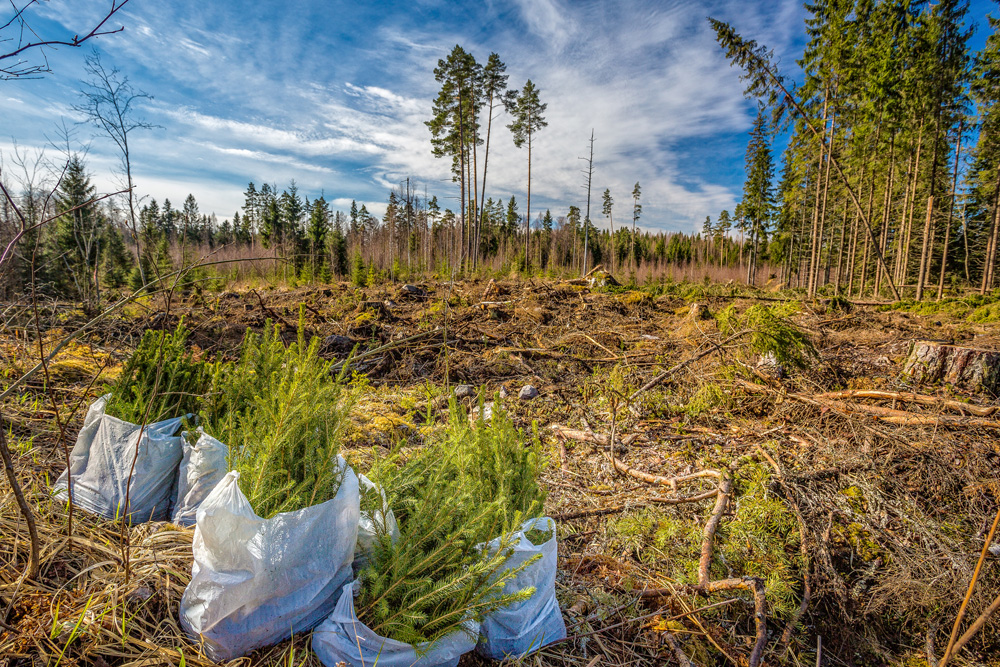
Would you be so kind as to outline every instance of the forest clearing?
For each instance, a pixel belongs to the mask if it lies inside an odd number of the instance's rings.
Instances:
[[[192,531],[164,521],[129,525],[75,511],[69,533],[66,502],[53,501],[50,485],[60,473],[86,406],[117,373],[144,329],[171,330],[182,319],[197,358],[233,358],[247,328],[262,332],[273,322],[286,343],[303,333],[322,341],[321,357],[352,362],[359,391],[343,431],[341,452],[357,470],[367,470],[382,451],[416,452],[448,423],[448,398],[455,395],[474,421],[504,412],[545,452],[538,482],[547,494],[543,513],[556,519],[559,552],[556,592],[569,638],[542,649],[524,664],[661,664],[683,658],[694,664],[806,664],[817,660],[817,651],[843,664],[922,664],[941,655],[994,516],[999,422],[993,397],[973,389],[914,382],[902,369],[915,340],[997,349],[996,297],[951,300],[939,305],[862,305],[839,299],[798,302],[784,294],[729,286],[680,283],[652,289],[594,288],[583,281],[514,280],[428,282],[410,286],[239,289],[136,304],[62,349],[5,409],[14,470],[37,521],[40,574],[25,580],[30,538],[9,487],[4,490],[3,595],[7,609],[0,644],[6,664],[211,664],[178,626],[177,608],[190,576]],[[7,306],[3,351],[4,377],[18,377],[35,363],[31,308]],[[307,633],[252,653],[252,664],[316,664]],[[86,319],[55,302],[40,311],[46,350]],[[967,611],[967,625],[991,605],[997,575],[988,561]],[[955,657],[956,664],[978,664],[996,649],[990,624]],[[525,385],[536,387],[537,398],[518,398]]]
[[[1000,23],[983,0],[712,3],[617,2],[265,3],[117,0],[14,0],[0,12],[0,117],[14,135],[0,143],[0,667],[296,667],[911,666],[1000,665],[1000,109]]]

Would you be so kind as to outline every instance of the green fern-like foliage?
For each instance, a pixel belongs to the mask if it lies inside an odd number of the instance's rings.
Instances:
[[[470,424],[466,413],[453,403],[448,426],[443,435],[403,464],[399,453],[376,461],[369,476],[387,491],[389,503],[399,522],[400,536],[395,542],[389,534],[378,535],[367,565],[359,574],[361,594],[355,605],[360,619],[378,634],[425,649],[446,635],[462,630],[464,621],[481,619],[491,612],[531,597],[532,588],[503,595],[504,585],[533,561],[516,568],[504,569],[513,548],[513,530],[527,517],[540,515],[544,495],[538,485],[538,475],[544,463],[538,440],[525,443],[526,438],[498,408],[489,423]],[[381,508],[381,496],[369,494],[362,498],[363,511]],[[498,549],[485,549],[483,544],[501,535]]]
[[[332,377],[329,363],[318,356],[319,339],[307,343],[301,329],[297,341],[286,347],[280,337],[278,328],[269,324],[261,335],[248,331],[242,344],[239,361],[223,368],[215,378],[216,399],[205,415],[206,431],[229,447],[229,466],[240,473],[239,486],[258,515],[267,518],[281,512],[292,511],[325,501],[335,496],[341,483],[343,473],[336,460],[340,445],[341,429],[353,404],[354,395],[342,378]]]
[[[723,335],[732,335],[749,329],[749,349],[751,353],[763,355],[773,354],[776,363],[802,367],[806,366],[809,360],[816,356],[815,348],[807,335],[789,319],[798,310],[795,304],[788,303],[772,305],[755,304],[740,315],[732,304],[716,316]]]
[[[173,332],[146,330],[135,352],[131,355],[118,379],[109,388],[111,396],[106,408],[108,414],[133,423],[148,423],[199,412],[210,388],[213,371],[213,365],[196,359],[186,345],[189,333],[182,320]]]

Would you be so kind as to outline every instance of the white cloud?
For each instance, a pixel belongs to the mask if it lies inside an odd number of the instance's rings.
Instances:
[[[741,98],[742,86],[710,33],[704,14],[732,20],[739,31],[777,49],[787,64],[795,61],[788,44],[802,36],[801,6],[793,0],[758,5],[727,0],[693,4],[676,0],[575,1],[527,0],[438,7],[442,20],[427,24],[406,13],[386,11],[377,18],[365,5],[346,4],[293,12],[263,5],[253,16],[238,6],[182,2],[129,4],[119,21],[127,30],[98,44],[142,88],[152,88],[158,99],[149,108],[150,118],[169,129],[140,135],[136,155],[146,193],[180,200],[191,190],[205,209],[226,214],[240,204],[246,180],[286,183],[293,178],[312,192],[326,191],[337,202],[366,201],[370,210],[384,210],[385,191],[409,176],[451,206],[459,188],[450,181],[450,161],[432,158],[426,126],[436,85],[431,70],[459,42],[483,61],[494,50],[507,62],[514,88],[530,77],[541,90],[549,126],[538,133],[532,157],[532,214],[549,206],[556,215],[583,201],[581,166],[592,127],[596,135],[593,210],[606,186],[615,194],[617,211],[631,210],[629,193],[637,180],[643,185],[644,224],[696,230],[705,216],[733,205],[739,187],[721,175],[742,161],[742,141],[750,123],[749,104]],[[524,211],[528,153],[512,146],[504,113],[494,122],[487,195],[518,198]],[[23,105],[35,110],[30,132],[70,113],[73,84],[59,78],[61,93],[0,99],[0,114],[23,117]],[[68,28],[87,24],[100,9],[87,3],[53,0],[41,10]],[[98,139],[91,158],[95,169],[116,164],[114,154]],[[714,155],[698,149],[706,142],[729,148]],[[357,39],[341,43],[336,35],[346,25]]]

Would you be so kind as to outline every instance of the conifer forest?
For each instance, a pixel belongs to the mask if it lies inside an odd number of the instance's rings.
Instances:
[[[831,0],[703,4],[605,0],[474,3],[151,3],[147,0],[11,0],[0,18],[0,667],[276,666],[789,667],[998,665],[1000,638],[1000,10],[985,0]]]

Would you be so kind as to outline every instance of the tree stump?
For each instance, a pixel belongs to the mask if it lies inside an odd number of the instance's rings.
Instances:
[[[963,347],[927,341],[916,341],[912,345],[903,369],[904,376],[908,376],[914,383],[930,383],[939,382],[977,392],[982,392],[995,396],[1000,395],[1000,351]]]

